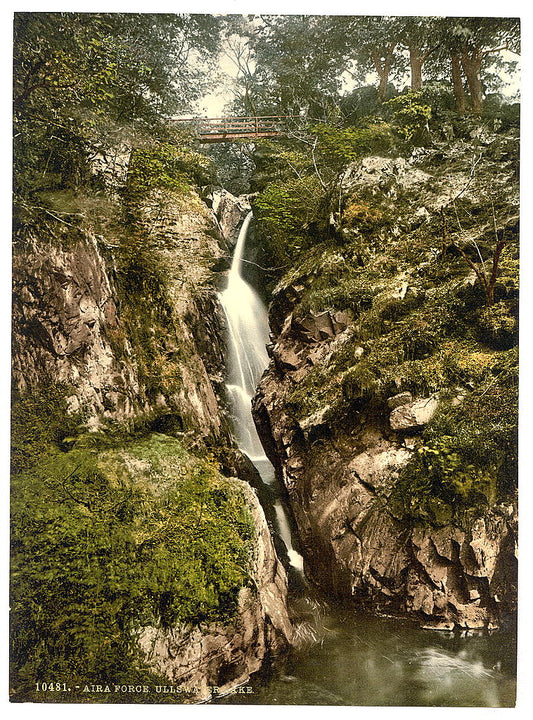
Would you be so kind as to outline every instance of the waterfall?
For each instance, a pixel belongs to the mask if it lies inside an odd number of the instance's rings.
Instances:
[[[234,428],[239,448],[245,453],[256,466],[264,483],[270,485],[274,484],[274,469],[266,457],[257,433],[251,412],[251,401],[261,377],[268,364],[266,346],[269,340],[269,329],[266,308],[257,293],[242,277],[241,272],[242,261],[248,229],[253,215],[251,211],[245,219],[241,228],[235,248],[226,288],[219,296],[226,318],[228,331],[227,371],[226,386],[234,421]],[[293,549],[288,519],[282,504],[278,500],[274,507],[279,528],[279,534],[286,546],[290,563],[300,571],[303,567],[302,557]]]
[[[251,413],[251,400],[261,376],[268,364],[266,347],[269,337],[269,331],[266,310],[261,300],[249,284],[245,282],[241,275],[242,257],[248,229],[252,216],[251,211],[247,216],[241,228],[235,249],[226,289],[221,294],[221,301],[226,317],[229,335],[227,364],[228,368],[226,385],[234,418],[235,431],[240,449],[248,455],[252,461],[264,458],[264,452],[255,428]]]

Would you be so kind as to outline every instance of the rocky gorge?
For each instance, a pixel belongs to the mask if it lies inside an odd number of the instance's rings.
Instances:
[[[209,503],[210,493],[222,493],[220,503],[237,496],[251,533],[247,542],[247,571],[222,591],[234,597],[234,610],[220,621],[193,622],[198,607],[176,624],[161,624],[160,610],[149,611],[154,599],[147,595],[134,614],[146,617],[135,624],[138,661],[180,690],[180,698],[194,702],[209,700],[214,687],[219,695],[243,683],[268,660],[287,649],[294,633],[287,610],[287,580],[255,491],[236,474],[255,475],[234,446],[228,412],[222,390],[225,371],[223,323],[212,266],[229,264],[227,259],[249,204],[224,191],[216,191],[205,204],[192,189],[186,193],[154,191],[139,222],[151,237],[150,247],[125,248],[118,236],[95,234],[55,213],[41,216],[35,225],[22,223],[15,246],[13,301],[13,381],[15,414],[19,398],[42,397],[47,405],[58,392],[65,411],[75,422],[57,429],[62,444],[61,453],[70,467],[67,477],[78,477],[80,463],[96,462],[94,471],[115,489],[118,482],[151,498],[150,503],[166,503],[185,478],[204,477],[200,491]],[[171,515],[134,541],[139,549],[173,524]],[[219,473],[217,460],[211,466],[193,456],[207,452],[211,447],[225,468],[226,480]],[[173,577],[163,584],[163,596],[172,592]],[[236,552],[220,537],[220,552]],[[74,499],[74,515],[86,501]],[[122,553],[121,545],[111,543],[111,552]],[[89,524],[96,511],[88,501]],[[243,537],[244,524],[231,529]],[[23,438],[19,458],[27,453]],[[79,438],[80,431],[89,444],[87,449]],[[139,507],[135,512],[139,522],[143,514]],[[45,472],[58,473],[45,463]],[[203,522],[219,522],[207,516]]]
[[[520,18],[504,17],[221,14],[154,12],[15,12],[13,27],[13,182],[9,697],[15,703],[513,707],[517,696],[518,374],[520,115]]]
[[[88,584],[101,587],[102,617],[116,617],[134,639],[132,662],[138,673],[179,689],[180,701],[205,702],[228,694],[315,636],[307,607],[301,615],[295,597],[308,582],[325,597],[355,611],[411,619],[424,629],[453,632],[494,631],[512,622],[516,610],[517,504],[508,439],[494,449],[471,418],[480,414],[489,433],[507,426],[488,399],[512,410],[516,340],[515,238],[517,233],[516,136],[490,133],[476,137],[477,154],[468,141],[413,151],[409,158],[367,155],[343,168],[334,240],[313,243],[283,268],[270,271],[269,228],[261,213],[261,190],[237,198],[219,187],[143,185],[148,154],[145,150],[122,161],[120,194],[108,165],[98,166],[106,181],[106,198],[75,200],[93,205],[91,221],[61,192],[47,198],[52,210],[27,209],[17,225],[14,250],[13,367],[16,472],[14,481],[16,562],[25,563],[50,526],[64,527],[55,512],[64,505],[75,556],[77,539],[91,536],[98,568]],[[282,490],[264,482],[237,444],[227,389],[227,323],[219,301],[240,227],[252,207],[256,213],[246,256],[270,309],[270,362],[251,404],[257,430]],[[282,496],[295,526],[294,540],[306,571],[289,594],[287,556],[273,504]],[[39,624],[21,603],[15,607],[19,624],[35,624],[22,667],[31,677],[34,637],[46,636],[46,618]],[[69,591],[79,607],[86,605],[86,567],[73,568]],[[489,288],[488,260],[475,264],[476,253],[489,254],[502,237],[507,239],[500,251],[497,281]],[[125,570],[107,564],[112,553],[124,555],[125,564],[142,568],[129,588],[120,579]],[[27,499],[33,493],[43,500],[38,521],[28,518]],[[40,602],[53,614],[54,603],[44,583]],[[190,152],[187,162],[202,169],[203,158]],[[117,679],[114,662],[104,672],[111,683]],[[82,665],[95,648],[79,647]],[[103,516],[109,524],[105,540],[99,535]],[[32,522],[37,529],[34,539],[24,533]],[[51,643],[63,643],[63,627]],[[22,696],[34,698],[26,684]]]
[[[378,612],[408,614],[425,627],[447,630],[493,628],[508,620],[516,610],[517,516],[516,495],[491,491],[463,503],[460,496],[433,489],[424,506],[409,491],[410,476],[399,479],[414,457],[431,452],[436,459],[444,447],[429,448],[423,431],[443,407],[460,408],[474,388],[473,378],[484,358],[502,356],[507,350],[486,335],[467,347],[443,334],[441,341],[429,336],[438,325],[451,319],[450,297],[457,307],[476,279],[472,264],[453,261],[458,271],[444,303],[446,317],[432,316],[431,305],[440,291],[432,272],[454,249],[443,228],[443,214],[453,208],[460,230],[469,235],[472,247],[482,246],[492,216],[483,214],[486,192],[492,193],[492,207],[501,202],[498,219],[503,234],[517,223],[516,175],[509,151],[512,140],[487,135],[481,140],[478,157],[487,161],[485,180],[473,177],[472,152],[459,142],[442,150],[416,150],[410,160],[369,157],[347,168],[341,185],[345,197],[370,198],[375,220],[361,217],[358,231],[379,238],[380,249],[366,260],[366,269],[349,261],[349,252],[325,247],[313,251],[281,279],[274,291],[270,314],[273,331],[270,366],[254,399],[253,410],[259,434],[283,484],[296,521],[307,573],[325,591]],[[421,339],[420,349],[399,349],[395,329],[403,325],[412,342]],[[439,356],[444,348],[461,367],[449,373]],[[468,230],[461,225],[459,203],[468,207]],[[419,239],[432,235],[444,240],[440,249]],[[413,265],[406,259],[417,245],[420,253]],[[431,462],[423,468],[426,478],[431,475]],[[388,212],[393,220],[382,222]]]

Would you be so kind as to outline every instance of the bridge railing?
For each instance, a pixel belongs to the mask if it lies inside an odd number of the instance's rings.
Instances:
[[[198,135],[202,137],[225,135],[256,135],[266,133],[279,133],[285,131],[292,120],[302,120],[301,116],[235,116],[231,117],[201,118],[185,118],[173,119],[172,122],[192,126]]]

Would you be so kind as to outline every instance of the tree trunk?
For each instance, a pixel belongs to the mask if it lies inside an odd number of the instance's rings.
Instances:
[[[464,88],[461,67],[461,60],[459,54],[453,54],[451,57],[452,80],[457,112],[462,115],[466,113],[466,96]]]
[[[477,116],[481,115],[483,106],[483,90],[481,80],[481,68],[483,53],[477,49],[470,52],[464,50],[461,56],[461,62],[467,81],[471,102],[471,110]]]
[[[382,66],[380,56],[376,49],[373,53],[373,60],[376,71],[380,79],[378,91],[378,100],[380,103],[384,101],[386,94],[388,84],[388,80],[391,68],[393,53],[397,43],[391,43],[386,50],[385,57]]]
[[[411,76],[411,91],[416,92],[422,90],[422,69],[424,62],[424,56],[420,51],[418,47],[414,45],[409,45]]]
[[[378,100],[381,104],[385,99],[388,82],[388,74],[384,72],[380,74],[380,80],[378,90]]]

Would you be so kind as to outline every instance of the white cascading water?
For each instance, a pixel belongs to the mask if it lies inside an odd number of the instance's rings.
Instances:
[[[252,218],[252,211],[245,217],[235,248],[229,275],[227,288],[220,294],[220,300],[226,317],[229,337],[227,360],[227,379],[226,386],[234,420],[234,427],[239,447],[259,469],[263,481],[270,485],[274,480],[273,468],[266,457],[255,427],[251,412],[251,401],[261,377],[268,364],[266,346],[269,340],[269,329],[266,309],[260,298],[250,285],[242,278],[241,269],[244,249],[249,225]],[[288,520],[283,506],[277,501],[275,508],[281,538],[286,546],[289,559],[292,565],[299,570],[303,570],[303,559],[293,548]]]
[[[234,427],[240,449],[248,455],[252,461],[262,460],[265,456],[251,416],[251,401],[260,378],[268,363],[266,349],[269,333],[266,311],[261,300],[249,284],[245,282],[241,275],[242,258],[248,229],[252,216],[251,211],[245,219],[240,231],[234,253],[226,290],[221,293],[221,301],[226,317],[229,333],[226,385],[234,417]]]

